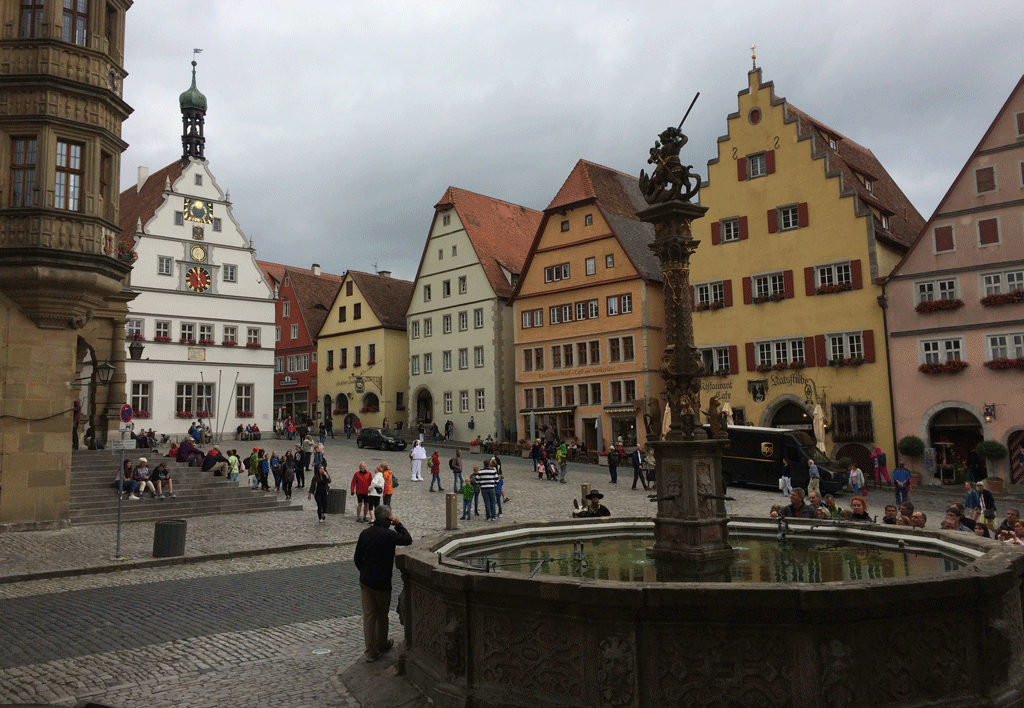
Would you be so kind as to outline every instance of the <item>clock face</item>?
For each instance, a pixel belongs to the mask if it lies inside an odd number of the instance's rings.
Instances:
[[[207,254],[206,250],[203,246],[196,244],[191,247],[190,252],[191,257],[194,261],[199,262],[203,262],[207,259]]]
[[[184,198],[184,218],[192,221],[204,223],[212,223],[212,203],[199,199]]]
[[[190,269],[186,275],[186,283],[190,290],[197,293],[206,292],[210,287],[211,281],[209,272],[205,269],[197,266]]]

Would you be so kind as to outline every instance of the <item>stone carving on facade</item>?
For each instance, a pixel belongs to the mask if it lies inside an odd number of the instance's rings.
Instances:
[[[830,708],[849,708],[853,703],[856,689],[859,685],[854,670],[855,658],[852,652],[844,643],[837,639],[833,639],[820,645],[820,655],[822,659],[822,667],[821,695],[825,697]]]
[[[578,633],[544,619],[485,612],[477,618],[483,629],[481,640],[481,659],[478,666],[481,680],[502,685],[513,691],[520,689],[527,692],[563,696],[578,701],[585,695],[583,669],[580,663],[582,648]]]
[[[643,417],[647,440],[654,440],[660,439],[662,434],[662,424],[663,412],[661,403],[659,398],[655,397],[648,400],[647,409]]]
[[[602,704],[616,707],[632,705],[636,694],[636,676],[632,668],[636,665],[635,649],[632,643],[621,637],[609,636],[600,641],[599,646],[597,676],[598,688],[603,700]]]
[[[453,618],[444,628],[445,663],[449,680],[452,681],[465,676],[466,670],[466,649],[464,640],[465,632],[462,622],[457,618]]]

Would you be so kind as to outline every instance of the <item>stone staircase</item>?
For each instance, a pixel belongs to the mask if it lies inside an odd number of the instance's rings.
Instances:
[[[283,494],[250,490],[244,482],[230,482],[226,476],[218,477],[163,456],[155,450],[125,450],[125,459],[147,458],[151,470],[163,461],[171,471],[176,498],[153,499],[148,493],[142,500],[131,501],[126,494],[122,503],[122,521],[147,521],[184,518],[203,515],[244,513],[270,511],[302,511],[297,495],[290,501],[285,500]],[[75,524],[93,524],[117,522],[118,494],[112,483],[121,463],[121,451],[99,450],[80,450],[72,453],[72,470],[69,509],[70,521]]]

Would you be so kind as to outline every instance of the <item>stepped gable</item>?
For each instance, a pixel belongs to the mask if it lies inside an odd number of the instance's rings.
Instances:
[[[588,202],[595,202],[639,273],[647,280],[660,283],[662,279],[660,266],[649,246],[654,240],[654,230],[652,225],[638,219],[635,213],[648,207],[640,191],[637,178],[613,169],[580,159],[575,167],[545,211],[549,215],[560,210],[582,205]]]
[[[351,278],[384,328],[406,331],[406,314],[414,289],[414,282],[357,271],[349,271],[346,277]]]
[[[321,329],[339,292],[344,277],[323,273],[319,276],[289,267],[287,273],[307,330],[314,339]]]
[[[530,246],[542,219],[542,213],[523,206],[449,186],[442,198],[435,206],[435,210],[442,211],[451,208],[455,210],[471,242],[492,289],[496,296],[505,298],[511,295],[513,288],[501,269],[517,275],[521,274]]]
[[[799,134],[811,134],[815,140],[814,155],[823,152],[828,155],[828,172],[840,171],[842,175],[843,190],[854,189],[862,202],[878,209],[889,216],[889,228],[885,229],[879,219],[875,219],[874,230],[876,237],[887,242],[899,250],[907,250],[926,223],[924,219],[870,150],[810,116],[786,101],[785,108],[787,116],[795,116],[800,122]],[[873,181],[870,192],[858,174]],[[838,146],[834,150],[830,144],[831,136]]]
[[[182,161],[178,160],[150,175],[140,191],[135,184],[120,193],[119,225],[121,229],[119,239],[122,243],[133,245],[137,227],[140,222],[144,227],[164,200],[164,190],[168,180],[172,186],[181,177],[184,167]]]

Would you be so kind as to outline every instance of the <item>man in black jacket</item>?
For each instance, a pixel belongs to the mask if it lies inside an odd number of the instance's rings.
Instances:
[[[211,448],[204,458],[200,469],[204,472],[212,471],[215,476],[223,476],[229,469],[229,460],[221,454],[217,448]]]
[[[393,567],[396,546],[408,546],[413,542],[409,533],[397,517],[392,517],[390,506],[377,506],[374,523],[360,534],[354,553],[354,562],[360,573],[360,588],[363,613],[363,624],[366,662],[376,661],[382,653],[390,650],[394,643],[388,636],[389,615],[391,600]]]

